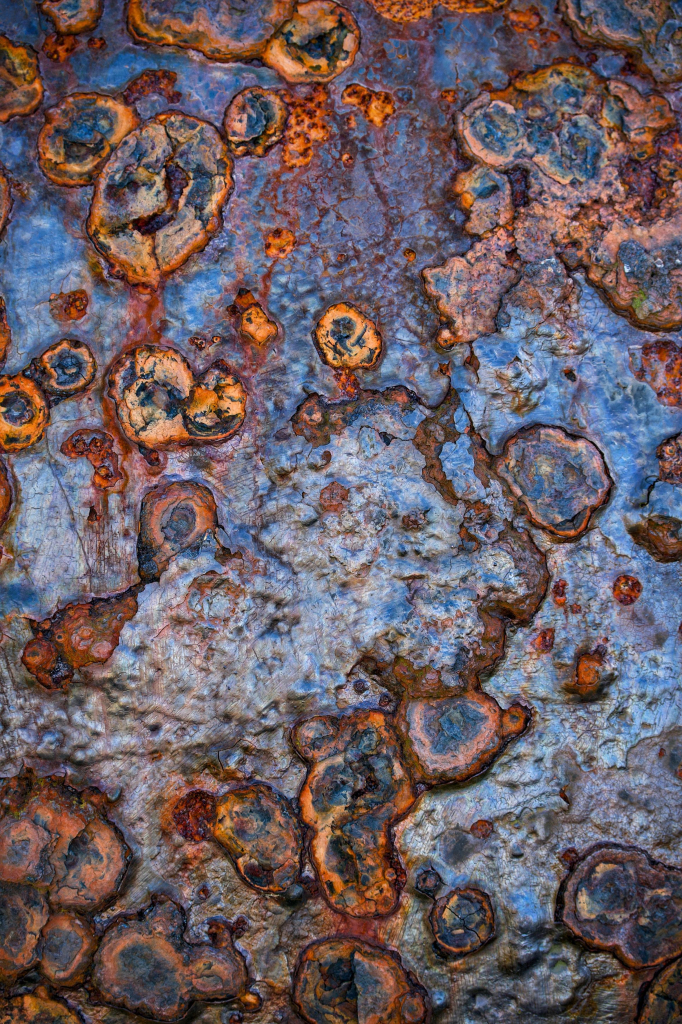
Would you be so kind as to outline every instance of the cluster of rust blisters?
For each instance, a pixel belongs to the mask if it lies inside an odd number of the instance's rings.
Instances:
[[[561,256],[569,267],[583,266],[616,310],[641,327],[672,330],[682,323],[672,247],[661,223],[642,224],[638,208],[594,222],[595,182],[618,200],[615,167],[626,185],[633,178],[622,162],[657,159],[656,174],[666,179],[675,154],[674,118],[666,100],[573,65],[559,64],[516,79],[510,89],[476,98],[460,116],[457,132],[473,166],[459,174],[454,189],[468,218],[464,229],[480,238],[465,255],[423,274],[445,322],[438,339],[444,349],[493,331],[501,297],[523,274],[536,207],[524,218],[516,198],[518,168],[582,193],[577,203],[566,194]],[[262,781],[232,787],[219,796],[194,789],[175,805],[172,819],[187,841],[215,841],[227,852],[239,876],[258,893],[282,896],[297,886],[305,844],[324,896],[333,908],[351,917],[379,917],[394,912],[406,879],[392,840],[392,827],[409,812],[423,787],[467,781],[485,770],[531,723],[531,710],[518,703],[504,711],[472,676],[454,693],[435,670],[419,671],[398,662],[392,668],[398,700],[395,712],[360,709],[347,716],[309,719],[295,727],[292,744],[308,767],[297,814],[283,796]],[[324,91],[291,102],[277,91],[253,87],[236,94],[225,112],[224,139],[213,125],[172,111],[139,125],[133,90],[116,97],[75,93],[47,113],[39,141],[40,166],[55,185],[96,185],[87,231],[115,277],[153,289],[217,234],[232,185],[231,156],[262,156],[282,139],[289,166],[305,165],[315,131],[324,139]],[[240,1001],[245,1010],[258,1008],[227,921],[209,921],[210,944],[186,943],[184,910],[163,897],[142,910],[114,918],[103,933],[92,971],[93,989],[103,1003],[157,1020],[178,1020],[197,1002]],[[259,0],[256,20],[236,8],[207,20],[204,6],[170,12],[159,0],[128,0],[128,28],[138,42],[193,48],[216,60],[260,59],[292,84],[327,83],[352,65],[361,38],[354,16],[332,0]],[[558,897],[559,918],[589,948],[611,951],[633,970],[664,964],[682,952],[679,930],[680,871],[653,862],[643,851],[609,845],[577,857]],[[148,344],[121,355],[108,380],[122,433],[145,454],[176,445],[223,443],[244,423],[246,394],[239,378],[219,362],[197,377],[180,352]],[[420,1023],[429,1016],[428,996],[391,949],[349,937],[318,940],[304,950],[295,969],[293,1005],[309,1024]],[[509,437],[500,456],[481,460],[507,487],[530,522],[557,540],[577,540],[608,500],[612,483],[604,458],[591,440],[542,424]],[[294,432],[321,446],[359,414],[386,403],[417,407],[417,397],[399,386],[382,393],[361,390],[353,372],[376,367],[384,346],[375,322],[349,301],[327,308],[312,335],[321,360],[338,372],[344,402],[311,395],[294,414]],[[118,596],[70,606],[35,627],[23,662],[47,689],[67,685],[75,669],[107,660],[137,606],[137,586]],[[174,556],[195,546],[218,525],[215,501],[206,486],[186,481],[157,486],[143,498],[137,547],[142,584],[158,581]],[[40,439],[49,418],[49,406],[90,386],[97,367],[87,346],[64,338],[17,376],[1,380],[0,408],[10,422],[21,404],[31,410],[30,426],[4,439],[2,451],[14,452]],[[53,984],[76,985],[86,976],[96,944],[86,915],[112,898],[110,893],[84,908],[47,889],[51,915],[30,953]],[[496,935],[491,899],[472,885],[435,898],[442,882],[434,870],[416,888],[433,899],[430,921],[437,952],[454,960],[481,948]],[[578,39],[629,49],[661,83],[679,79],[679,59],[641,28],[639,40],[623,34],[618,4],[578,6],[565,0],[561,6]],[[43,93],[34,53],[0,38],[10,84],[0,100],[0,121],[36,110]],[[63,442],[62,454],[91,461],[95,485],[105,490],[122,479],[110,434],[80,430]],[[682,998],[681,960],[661,970],[643,994],[639,1019],[647,1024],[666,1024]],[[652,516],[630,529],[633,539],[661,563],[682,558],[681,524],[667,516]],[[62,37],[92,30],[102,14],[99,0],[42,0],[41,9]],[[274,340],[278,327],[248,291],[234,301],[241,337],[258,346]],[[3,1012],[63,1024],[77,1019],[63,1003],[41,995],[16,997]],[[391,95],[352,84],[342,97],[379,128],[395,110]],[[660,401],[678,406],[678,352],[652,350]],[[577,658],[575,691],[590,697],[600,689],[606,650],[599,646]],[[381,14],[400,22],[431,14],[429,0],[371,0]],[[550,146],[536,147],[527,125],[531,105],[545,105],[552,116]],[[638,600],[643,588],[635,577],[622,575],[613,582],[613,599],[627,607]],[[526,611],[481,609],[492,646],[499,645],[499,616],[525,621]],[[63,933],[80,940],[81,958],[65,972],[59,951]],[[0,526],[10,510],[12,487],[0,463]],[[343,507],[348,491],[332,484],[319,504],[328,511]],[[29,945],[37,931],[41,904],[26,897]],[[465,11],[492,10],[497,2],[450,0],[445,7]],[[10,186],[0,174],[0,231],[10,212]],[[661,222],[677,213],[667,194],[657,199]],[[23,880],[37,892],[46,883],[38,873]],[[663,28],[673,8],[663,3],[656,15]],[[163,167],[149,171],[156,152],[164,151]],[[34,842],[24,823],[16,842]],[[291,251],[272,242],[273,258]],[[427,469],[437,479],[437,455]],[[77,144],[87,125],[89,142]]]

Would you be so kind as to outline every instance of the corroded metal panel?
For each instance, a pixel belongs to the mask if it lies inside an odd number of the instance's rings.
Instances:
[[[530,3],[525,0],[305,0],[0,0],[0,1024],[119,1024],[142,1020],[240,1024],[541,1024],[673,1024],[682,1020],[682,735],[679,690],[682,534],[682,24],[676,3]]]

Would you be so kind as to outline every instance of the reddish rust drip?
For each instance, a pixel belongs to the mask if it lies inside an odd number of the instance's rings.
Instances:
[[[627,606],[634,604],[639,598],[642,592],[642,584],[636,577],[626,574],[622,574],[617,577],[613,585],[613,597],[621,604]]]
[[[0,531],[8,518],[12,505],[13,496],[12,489],[7,471],[5,466],[0,460]]]
[[[212,838],[217,818],[217,801],[215,796],[208,792],[200,790],[192,790],[180,799],[175,805],[172,812],[172,817],[178,831],[183,838],[195,842],[207,840]]]
[[[79,46],[79,39],[73,35],[69,35],[49,34],[45,39],[42,46],[42,51],[48,59],[56,63],[63,63],[67,61],[71,55]]]
[[[49,309],[51,317],[56,321],[62,323],[69,323],[80,320],[86,315],[88,309],[89,297],[86,291],[82,289],[69,292],[51,294],[49,300]]]
[[[11,345],[11,331],[7,316],[6,304],[4,298],[0,295],[0,369],[4,364],[7,353]],[[0,226],[2,223],[2,212],[0,209]]]
[[[120,634],[125,624],[133,618],[138,609],[137,596],[142,588],[137,584],[121,594],[106,598],[96,598],[88,602],[70,604],[47,620],[31,623],[35,639],[28,642],[22,655],[22,663],[43,687],[50,690],[64,688],[72,681],[74,671],[92,664],[102,664],[108,661],[119,642]]]
[[[610,951],[629,967],[636,970],[660,964],[682,954],[682,871],[653,860],[641,849],[615,844],[602,844],[583,853],[571,866],[571,870],[561,885],[557,898],[557,916],[588,948]]]
[[[121,95],[125,102],[132,105],[142,98],[154,94],[164,97],[170,104],[178,104],[182,98],[182,93],[175,88],[177,81],[177,73],[164,69],[147,69],[130,82],[128,86],[122,91]]]
[[[87,458],[94,470],[93,479],[93,485],[104,490],[114,487],[119,481],[123,480],[123,475],[118,467],[118,456],[114,450],[113,438],[104,431],[88,428],[83,428],[73,433],[61,444],[60,451],[69,458],[75,459],[83,457]]]

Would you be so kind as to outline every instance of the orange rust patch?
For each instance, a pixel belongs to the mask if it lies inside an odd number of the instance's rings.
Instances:
[[[82,319],[87,314],[89,299],[87,292],[83,288],[65,293],[54,293],[50,295],[49,304],[50,315],[56,321],[62,323],[68,323]]]
[[[642,591],[642,584],[636,577],[626,574],[622,574],[617,577],[613,585],[613,596],[619,603],[628,606],[633,604],[640,598]]]
[[[50,34],[44,39],[41,49],[45,56],[50,60],[56,63],[63,63],[67,61],[71,55],[79,46],[79,41],[77,37],[73,35]]]
[[[125,624],[133,618],[138,611],[137,596],[140,587],[133,587],[121,594],[106,598],[97,598],[87,602],[70,604],[47,620],[31,623],[34,635],[24,649],[21,660],[27,670],[47,689],[65,688],[72,679],[74,671],[92,664],[102,664],[108,661],[119,642],[120,634]]]
[[[382,354],[383,342],[375,323],[353,304],[346,302],[331,305],[324,313],[318,322],[313,332],[313,339],[321,359],[328,365],[335,369],[357,370],[374,368]]]
[[[76,3],[71,0],[41,0],[38,6],[42,12],[52,20],[56,33],[67,36],[92,31],[96,26],[102,14],[102,0],[80,0]]]
[[[542,17],[539,10],[532,5],[526,8],[513,10],[509,9],[505,10],[505,19],[516,32],[532,32],[539,28],[542,23]]]
[[[42,930],[40,950],[41,972],[52,984],[69,986],[80,984],[84,978],[97,945],[95,934],[89,924],[84,918],[72,913],[57,913],[52,915]]]
[[[320,491],[319,502],[322,509],[327,512],[339,512],[343,510],[347,503],[350,493],[349,489],[345,487],[336,480],[327,485]]]
[[[493,823],[484,819],[480,819],[472,824],[470,828],[470,833],[481,840],[485,840],[490,837],[493,831]]]
[[[44,394],[34,381],[22,374],[0,377],[0,452],[17,452],[34,444],[40,440],[49,421],[49,408]]]
[[[287,228],[275,228],[267,236],[265,240],[265,253],[270,258],[284,258],[292,252],[296,244],[296,238],[293,232]]]
[[[240,289],[232,306],[228,307],[229,312],[238,317],[238,329],[243,340],[260,346],[273,342],[277,336],[278,332],[277,324],[269,318],[266,312],[250,291],[244,289]]]
[[[183,796],[175,805],[172,812],[173,821],[178,831],[183,838],[196,842],[211,839],[217,818],[217,800],[213,794],[202,790],[192,790]]]
[[[164,97],[169,103],[178,104],[182,98],[182,93],[175,88],[177,81],[177,73],[166,69],[147,69],[130,82],[121,95],[126,104],[133,104],[145,97],[154,94]]]
[[[663,515],[651,515],[628,527],[628,531],[637,545],[642,547],[657,561],[663,563],[670,563],[682,560],[682,521],[674,517]]]
[[[655,391],[658,401],[667,406],[682,406],[682,350],[674,341],[667,339],[658,339],[643,345],[641,352],[641,364],[634,372],[637,378],[646,382]]]
[[[269,41],[263,56],[264,63],[274,69],[286,80],[293,83],[318,82],[329,82],[353,64],[360,45],[360,31],[354,16],[343,6],[330,0],[308,0],[297,5],[291,19],[285,22]]]
[[[118,467],[118,457],[114,449],[114,442],[112,437],[104,431],[84,428],[75,432],[62,443],[60,451],[69,458],[87,458],[94,470],[93,479],[93,485],[102,489],[108,489],[113,487],[124,478]]]
[[[289,97],[287,102],[289,113],[283,137],[282,159],[287,167],[296,168],[307,166],[312,160],[315,144],[326,142],[330,134],[330,115],[328,90],[322,85],[316,85],[304,94]],[[274,255],[285,255],[279,252]]]
[[[287,106],[279,92],[258,87],[249,87],[236,94],[227,107],[224,118],[224,129],[230,149],[237,156],[253,155],[262,156],[274,145],[282,139],[288,116]]]
[[[573,680],[566,688],[571,692],[575,693],[584,698],[593,698],[599,695],[604,683],[603,670],[607,648],[603,645],[598,645],[593,651],[579,655],[576,661],[575,672]]]
[[[395,103],[391,94],[385,91],[376,91],[356,83],[352,83],[345,88],[342,94],[342,103],[359,108],[369,122],[379,128],[395,113]]]
[[[555,639],[555,629],[550,627],[539,632],[533,640],[532,645],[534,649],[541,653],[547,653],[553,650]]]

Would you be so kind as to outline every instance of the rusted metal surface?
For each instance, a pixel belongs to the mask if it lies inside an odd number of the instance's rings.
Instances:
[[[673,1024],[682,1018],[682,729],[680,718],[682,507],[682,23],[676,5],[508,0],[256,0],[253,4],[220,0],[0,0],[0,1024],[130,1024],[140,1020],[270,1024]]]

